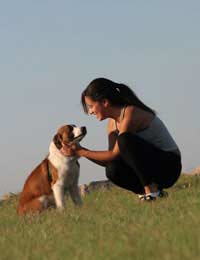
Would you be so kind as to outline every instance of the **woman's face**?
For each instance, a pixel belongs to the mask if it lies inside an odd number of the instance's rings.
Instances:
[[[108,117],[107,112],[108,101],[106,100],[105,100],[101,102],[97,101],[93,101],[90,97],[86,96],[85,97],[85,102],[88,108],[88,113],[91,115],[96,115],[96,118],[100,121],[101,121],[107,118]]]

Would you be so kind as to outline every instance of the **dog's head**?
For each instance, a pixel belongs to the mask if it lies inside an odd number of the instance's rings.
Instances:
[[[80,142],[86,134],[87,132],[86,127],[78,127],[72,124],[70,125],[65,125],[59,128],[56,135],[54,136],[53,141],[57,148],[60,149],[62,148],[62,144],[66,144],[65,145],[77,142]]]

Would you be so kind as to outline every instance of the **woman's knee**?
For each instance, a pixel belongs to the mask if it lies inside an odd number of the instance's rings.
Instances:
[[[119,146],[126,146],[131,143],[135,141],[137,137],[137,136],[133,134],[128,132],[123,132],[125,133],[121,133],[118,137],[117,139]]]
[[[120,151],[122,150],[122,151],[127,149],[130,145],[130,143],[132,147],[135,142],[136,142],[137,136],[134,135],[134,134],[127,132],[123,132],[125,133],[121,133],[118,137],[118,139],[117,139]]]

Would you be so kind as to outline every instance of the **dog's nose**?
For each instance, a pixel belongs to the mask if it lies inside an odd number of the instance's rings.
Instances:
[[[86,135],[87,131],[86,127],[81,127],[81,131],[84,135],[85,133]]]

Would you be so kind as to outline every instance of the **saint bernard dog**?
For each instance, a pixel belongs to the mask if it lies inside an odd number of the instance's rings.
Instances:
[[[20,215],[24,215],[28,213],[33,213],[40,212],[48,208],[48,207],[55,206],[59,209],[65,209],[65,203],[64,194],[67,189],[74,203],[81,206],[82,202],[81,197],[79,193],[78,181],[79,177],[79,170],[80,166],[78,162],[79,156],[67,156],[62,154],[61,150],[63,145],[80,142],[86,134],[86,127],[77,127],[74,125],[64,125],[58,129],[57,133],[50,144],[48,156],[36,167],[28,177],[25,183],[19,199],[19,204],[16,212]]]

